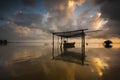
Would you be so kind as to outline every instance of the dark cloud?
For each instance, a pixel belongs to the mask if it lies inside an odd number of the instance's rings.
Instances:
[[[108,0],[89,0],[90,3],[91,1],[94,5],[98,5]]]
[[[5,11],[10,9],[14,7],[13,6],[18,4],[20,1],[21,0],[1,0],[0,3],[0,11]]]
[[[40,23],[42,19],[42,16],[40,14],[28,13],[17,13],[19,14],[15,14],[12,16],[11,17],[12,20],[15,24],[23,26],[28,26],[29,28],[31,24],[34,23]]]
[[[6,18],[6,17],[10,16],[13,12],[19,9],[20,9],[20,0],[1,0],[0,3],[0,17],[4,17],[5,20]]]
[[[101,10],[100,10],[102,14],[102,17],[107,18],[114,20],[120,21],[120,1],[114,1],[110,2],[106,2],[106,3],[102,5]]]
[[[110,30],[106,31],[106,33],[107,35],[113,37],[120,37],[119,34],[120,36],[120,30],[119,32],[120,28],[119,25],[120,27],[120,1],[118,0],[107,0],[107,2],[102,5],[100,9],[100,11],[102,14],[102,16],[101,17],[109,20],[109,21],[105,26]]]
[[[120,0],[87,0],[90,2],[94,3],[95,5],[99,5],[106,2],[115,2]]]
[[[118,20],[116,21],[120,20],[120,14],[119,16],[120,12],[120,0],[89,0],[95,4],[100,6],[100,12],[102,13],[102,17],[105,18],[111,19],[114,20]]]
[[[102,15],[101,14],[101,18],[109,20],[107,21],[109,22],[105,25],[104,26],[102,29],[104,30],[101,34],[97,34],[101,37],[120,37],[119,34],[120,36],[120,30],[119,32],[120,28],[119,25],[120,27],[120,0],[88,0],[91,1],[93,3],[94,3],[95,6],[93,7],[100,6],[100,10],[99,10]]]
[[[118,21],[110,20],[109,23],[106,24],[106,28],[108,28],[110,29],[106,32],[109,34],[119,34],[120,36],[120,29],[119,25],[120,27],[120,22]]]
[[[1,19],[3,22],[4,18],[5,17],[0,17],[0,21]]]
[[[34,0],[22,0],[23,4],[26,6],[34,7],[36,5],[36,1]]]
[[[0,18],[2,14],[2,16],[6,16],[10,15],[17,10],[21,9],[25,9],[27,7],[32,7],[36,5],[36,0],[1,0],[0,3]],[[25,6],[24,7],[24,5],[25,5]]]

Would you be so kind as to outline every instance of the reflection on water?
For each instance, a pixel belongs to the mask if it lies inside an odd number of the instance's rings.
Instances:
[[[119,47],[116,48],[114,47],[110,49],[105,49],[104,47],[96,46],[98,48],[92,48],[93,45],[91,45],[87,46],[86,51],[86,55],[85,64],[90,64],[82,66],[79,60],[80,54],[79,54],[81,49],[80,48],[72,49],[67,50],[72,53],[66,55],[61,55],[57,50],[59,49],[56,49],[55,53],[56,57],[59,57],[59,60],[58,58],[53,60],[51,58],[51,45],[49,44],[33,43],[21,43],[17,44],[15,43],[13,44],[9,44],[5,46],[0,46],[0,80],[119,80],[120,66],[120,59],[119,61],[120,54]],[[79,53],[77,55],[77,57],[75,53]],[[64,60],[67,58],[67,61]],[[100,44],[95,44],[98,45]]]
[[[74,52],[68,51],[66,51],[62,53],[55,57],[54,60],[60,60],[72,63],[75,63],[81,65],[79,64],[83,65],[87,65],[89,64],[85,64],[85,57],[87,57],[82,54]]]
[[[98,71],[98,75],[101,76],[103,76],[103,72],[104,74],[103,70],[110,68],[109,67],[107,63],[106,63],[102,60],[101,59],[96,57],[97,58],[93,58],[93,62],[95,66],[97,71]],[[94,70],[93,69],[93,71],[94,71]]]

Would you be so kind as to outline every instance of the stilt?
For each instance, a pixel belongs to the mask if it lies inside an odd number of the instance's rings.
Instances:
[[[57,37],[57,49],[59,55],[59,37]]]
[[[61,39],[61,43],[60,48],[62,54],[62,43],[63,45],[62,40],[62,36]]]
[[[52,57],[54,60],[54,34],[53,32],[53,37],[52,46],[53,44],[52,53]]]
[[[82,56],[84,59],[85,55],[85,34],[83,29],[81,35],[82,33],[82,44],[81,44]]]

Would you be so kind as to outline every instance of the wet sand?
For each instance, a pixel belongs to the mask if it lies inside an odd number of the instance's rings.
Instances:
[[[62,59],[52,59],[51,48],[52,47],[48,44],[30,43],[32,44],[26,43],[28,44],[23,43],[22,45],[22,43],[16,44],[18,43],[13,43],[5,46],[0,46],[0,80],[120,80],[120,75],[119,77],[120,71],[120,52],[119,47],[115,47],[108,49],[98,45],[93,47],[93,45],[86,47],[86,55],[84,63],[84,65],[81,64],[81,62],[78,56],[78,59],[74,58],[74,61],[72,61],[73,56],[70,60],[63,60],[63,56]],[[77,49],[70,49],[67,51],[77,53],[81,52],[81,49],[79,48],[75,48]],[[55,57],[61,55],[57,48],[55,51]]]

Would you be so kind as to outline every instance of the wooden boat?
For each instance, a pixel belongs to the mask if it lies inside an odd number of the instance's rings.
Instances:
[[[68,42],[64,43],[64,48],[74,48],[75,46],[75,42],[67,43]]]

